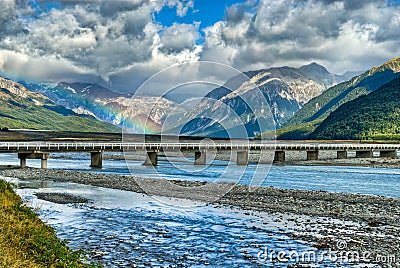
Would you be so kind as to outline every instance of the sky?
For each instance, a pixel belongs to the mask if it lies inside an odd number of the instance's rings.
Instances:
[[[117,91],[133,93],[146,79],[160,71],[173,65],[210,61],[228,65],[241,71],[255,70],[279,66],[299,66],[314,62],[324,65],[332,72],[339,74],[349,71],[365,70],[400,56],[400,5],[399,0],[246,0],[100,0],[0,0],[0,75],[14,79],[38,83],[77,82],[97,83]],[[187,74],[195,78],[202,74]]]

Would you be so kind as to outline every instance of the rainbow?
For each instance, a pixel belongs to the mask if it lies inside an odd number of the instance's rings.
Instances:
[[[91,110],[95,117],[103,121],[109,122],[121,127],[126,131],[133,134],[157,134],[161,132],[162,126],[150,119],[147,115],[143,114],[138,114],[134,116],[126,116],[127,112],[123,110],[121,110],[121,106],[119,104],[113,103],[104,104],[93,101],[90,101],[93,105],[89,105],[96,108]],[[89,100],[85,99],[87,103]],[[124,109],[129,109],[128,107]]]
[[[155,122],[149,118],[144,114],[140,114],[133,116],[127,116],[129,107],[125,108],[116,102],[110,102],[106,104],[90,99],[80,95],[74,94],[72,98],[70,92],[65,91],[69,89],[62,88],[57,92],[61,95],[57,96],[62,100],[64,93],[71,100],[75,103],[75,106],[80,106],[84,107],[93,115],[98,119],[102,121],[108,122],[123,128],[126,131],[133,134],[157,134],[161,132],[161,127],[162,127],[159,123]],[[64,105],[62,102],[58,104]]]
[[[129,133],[142,134],[159,134],[162,130],[162,129],[161,125],[155,122],[148,118],[144,115],[141,115],[143,114],[128,118],[127,117],[124,121],[123,127],[125,131]]]

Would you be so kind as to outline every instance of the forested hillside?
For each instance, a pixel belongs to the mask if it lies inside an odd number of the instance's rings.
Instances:
[[[318,139],[400,139],[400,78],[396,78],[370,94],[360,97],[352,101],[345,103],[332,113],[324,120],[310,137]]]

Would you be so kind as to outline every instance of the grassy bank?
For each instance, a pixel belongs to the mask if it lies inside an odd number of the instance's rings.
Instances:
[[[19,196],[13,190],[9,184],[0,179],[0,267],[90,267],[89,265],[83,264],[80,260],[82,254],[71,250],[62,242],[56,237],[54,229],[44,224],[33,211],[32,209],[25,206]]]

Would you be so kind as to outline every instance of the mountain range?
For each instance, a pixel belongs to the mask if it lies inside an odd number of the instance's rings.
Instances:
[[[0,77],[0,127],[3,129],[31,129],[88,132],[117,132],[121,130],[112,124],[100,121],[91,116],[79,114],[73,111],[55,103],[45,96],[28,90],[22,85],[6,78]]]
[[[297,68],[283,67],[252,71],[244,73],[248,79],[243,76],[234,77],[227,81],[225,85],[215,89],[206,95],[204,99],[193,108],[182,116],[174,129],[181,129],[179,134],[218,137],[253,137],[263,131],[278,128],[297,112],[301,107],[311,99],[319,95],[332,85],[345,81],[345,77],[330,73],[326,68],[316,63],[311,64]]]
[[[331,73],[324,67],[316,63],[312,63],[299,68],[281,67],[245,72],[246,76],[233,77],[226,82],[224,86],[215,89],[210,92],[194,107],[184,110],[174,100],[161,97],[123,95],[96,84],[78,83],[60,83],[56,86],[24,83],[27,88],[35,92],[45,95],[56,103],[64,106],[80,114],[87,114],[121,127],[128,124],[136,133],[158,133],[163,126],[172,134],[177,134],[221,137],[229,135],[238,136],[248,136],[252,137],[265,130],[279,127],[298,111],[307,102],[314,97],[319,95],[330,86],[346,80],[348,74],[342,75],[336,75]],[[164,126],[172,110],[178,122],[167,122],[168,126]],[[267,103],[262,103],[259,97],[260,92]],[[245,126],[245,131],[238,131],[241,126]],[[262,127],[258,125],[260,118]]]
[[[118,93],[100,85],[87,83],[72,83],[62,82],[56,85],[24,83],[20,84],[4,78],[0,78],[0,128],[24,128],[81,131],[79,130],[109,132],[121,131],[120,127],[126,127],[135,133],[158,134],[163,127],[164,134],[177,134],[182,135],[237,138],[254,137],[265,131],[272,130],[262,135],[267,138],[276,127],[279,139],[336,138],[364,138],[378,135],[379,130],[362,130],[359,134],[355,129],[350,136],[350,124],[354,127],[356,123],[350,117],[357,118],[358,110],[354,107],[361,104],[368,106],[367,102],[372,100],[369,94],[376,99],[382,101],[388,96],[394,96],[382,92],[395,88],[396,78],[400,76],[400,58],[396,58],[361,74],[348,72],[342,75],[332,74],[324,67],[314,62],[299,68],[279,67],[247,72],[240,76],[232,77],[223,86],[213,89],[199,102],[189,108],[182,108],[180,103],[166,97],[141,96]],[[380,124],[382,134],[396,136],[396,128]],[[367,110],[359,108],[365,115]],[[392,103],[389,110],[396,106]],[[398,122],[392,118],[388,121]]]
[[[279,139],[306,139],[313,136],[312,134],[321,123],[334,111],[346,103],[368,94],[376,90],[387,83],[400,76],[400,58],[395,58],[379,66],[377,66],[350,80],[332,87],[327,90],[320,95],[310,100],[307,104],[285,123],[281,129],[276,132]],[[321,133],[317,136],[322,138]],[[270,136],[266,133],[264,137]]]
[[[368,94],[347,102],[331,113],[316,129],[310,136],[314,139],[355,139],[359,140],[372,139],[380,139],[389,140],[394,139],[398,140],[400,137],[400,76],[382,86],[378,89]]]
[[[29,90],[45,95],[56,103],[72,110],[77,113],[91,115],[102,121],[108,122],[120,127],[130,125],[136,133],[145,133],[149,131],[160,129],[164,119],[172,110],[176,108],[177,104],[172,101],[161,97],[141,96],[136,96],[133,98],[128,94],[120,94],[97,84],[81,83],[71,83],[61,82],[55,86],[43,84],[33,84],[22,82]]]

